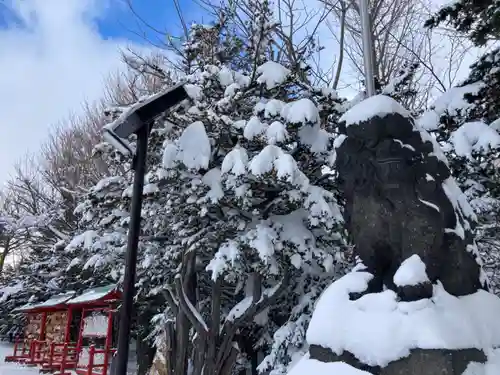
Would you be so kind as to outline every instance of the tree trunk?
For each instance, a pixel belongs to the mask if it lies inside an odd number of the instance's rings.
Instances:
[[[340,29],[339,52],[337,68],[333,84],[333,89],[336,90],[338,86],[342,69],[343,64],[344,52],[345,47],[344,44],[345,42],[346,16],[348,8],[346,3],[343,1],[341,1],[341,8]]]
[[[156,349],[151,340],[148,340],[148,336],[151,331],[150,329],[151,321],[154,315],[154,307],[158,301],[150,300],[149,305],[137,312],[136,323],[136,351],[137,371],[137,375],[146,375],[152,365],[156,353]]]
[[[176,320],[176,362],[174,374],[177,375],[185,375],[188,371],[189,349],[190,344],[189,331],[191,327],[191,324],[188,318],[181,308],[179,308]],[[184,292],[187,298],[193,306],[196,306],[196,285],[195,262],[195,253],[187,253],[183,260],[185,266],[184,271],[184,276],[182,281]]]
[[[150,341],[140,335],[139,335],[137,339],[136,347],[137,361],[137,375],[146,375],[152,364],[156,352],[156,348],[151,345]]]
[[[3,251],[0,255],[0,276],[2,275],[4,266],[5,264],[5,260],[10,250],[10,237],[5,238],[5,242],[3,247]]]

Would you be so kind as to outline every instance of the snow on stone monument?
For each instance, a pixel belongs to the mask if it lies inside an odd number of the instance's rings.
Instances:
[[[416,124],[407,111],[389,97],[378,95],[370,98],[355,106],[341,118],[341,136],[337,140],[336,167],[346,199],[345,221],[359,260],[355,269],[329,286],[318,301],[307,332],[309,351],[292,369],[288,375],[314,374],[319,375],[487,375],[500,374],[500,352],[494,352],[500,344],[500,299],[489,292],[474,239],[475,215],[451,174],[446,159],[434,139]]]

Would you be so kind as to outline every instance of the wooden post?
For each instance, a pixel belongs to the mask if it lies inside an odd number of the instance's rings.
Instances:
[[[42,350],[44,341],[39,340],[35,340],[34,343],[34,349],[33,360],[34,362],[38,362],[41,358],[43,355],[43,350]]]
[[[35,338],[34,340],[32,340],[30,344],[30,348],[29,357],[31,362],[33,362],[35,358],[36,349],[36,345],[37,341]]]
[[[72,319],[72,309],[73,308],[69,307],[67,313],[67,321],[65,331],[65,335],[64,342],[69,342],[70,340],[70,334]]]
[[[104,355],[104,359],[102,375],[106,375],[107,373],[109,360],[109,356],[112,344],[112,340],[113,318],[113,309],[111,304],[108,308],[108,322],[104,351],[105,349]]]
[[[47,312],[43,312],[42,317],[41,325],[40,330],[39,339],[42,340],[45,338],[46,321],[47,319]]]
[[[27,323],[24,330],[25,331],[22,340],[21,356],[23,357],[28,354],[29,355],[31,348],[30,331],[29,333],[30,326],[35,319],[36,314],[31,313],[27,313],[26,317]]]
[[[82,309],[81,318],[79,332],[77,344],[77,361],[82,349],[83,338],[84,324],[84,322],[86,310],[85,308]]]
[[[89,358],[87,375],[92,375],[93,373],[94,362],[95,346],[93,345],[91,345],[89,349]]]
[[[66,360],[68,345],[69,344],[65,343],[63,345],[61,361],[60,369],[60,373],[64,374],[66,369]]]
[[[29,354],[29,347],[30,343],[27,339],[23,337],[21,345],[21,356],[24,356],[27,351]]]
[[[23,351],[22,353],[23,357],[25,356],[29,356],[31,352],[32,348],[32,340],[25,340],[23,347]]]
[[[52,342],[50,344],[50,349],[48,363],[49,368],[51,368],[52,367],[53,359],[55,352],[55,344],[56,343]]]

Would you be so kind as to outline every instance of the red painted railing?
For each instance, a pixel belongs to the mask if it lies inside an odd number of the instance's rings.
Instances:
[[[30,340],[22,338],[23,337],[17,337],[15,341],[14,346],[13,355],[11,356],[7,356],[5,359],[6,362],[13,362],[22,360],[30,358],[30,354],[32,347],[32,343]]]
[[[70,356],[69,349],[66,345],[63,350],[62,360],[59,367],[59,375],[70,375],[75,372],[79,375],[106,375],[108,370],[109,362],[110,357],[117,351],[114,349],[107,351],[104,349],[98,349],[93,345],[89,347],[88,354],[88,363],[78,363],[78,359],[82,354],[82,350],[78,351],[78,356],[75,356],[74,359],[68,360]],[[97,361],[96,357],[102,355],[103,361]],[[74,352],[76,352],[77,348],[73,348]],[[75,371],[71,373],[69,370]]]
[[[46,341],[36,340],[32,340],[31,345],[30,354],[28,359],[24,361],[25,364],[30,365],[41,364],[47,360],[49,353],[48,348],[48,344]]]
[[[62,368],[65,370],[72,369],[76,366],[76,362],[77,354],[76,344],[70,343],[51,343],[49,353],[47,360],[42,363],[42,371],[48,371],[59,370]]]

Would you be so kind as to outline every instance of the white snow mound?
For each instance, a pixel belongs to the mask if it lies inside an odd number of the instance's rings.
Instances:
[[[430,281],[427,275],[426,270],[426,266],[418,255],[414,254],[402,262],[401,266],[398,269],[394,275],[393,280],[396,286],[409,286],[421,284]]]
[[[350,352],[363,363],[373,366],[386,366],[391,362],[408,356],[411,349],[453,349],[476,348],[485,350],[500,345],[500,326],[497,322],[500,311],[500,299],[494,295],[482,290],[468,296],[456,297],[448,294],[440,284],[434,286],[433,298],[412,302],[399,302],[395,293],[389,289],[380,293],[368,294],[355,301],[349,300],[349,293],[364,292],[373,275],[366,272],[351,272],[329,286],[324,292],[318,301],[307,332],[307,342],[331,349],[335,353],[339,355],[345,350]]]
[[[384,95],[377,95],[368,98],[355,105],[339,118],[339,122],[346,122],[346,126],[362,123],[376,116],[383,117],[393,113],[397,113],[405,117],[411,117],[411,114],[401,105],[396,100]]]
[[[372,375],[372,373],[360,370],[357,369],[343,362],[336,362],[326,363],[310,358],[309,353],[307,353],[294,365],[293,365],[287,375],[308,375],[312,374],[317,375]],[[483,364],[475,362],[470,363],[462,375],[496,375],[500,374],[500,349],[487,351],[487,362]]]

